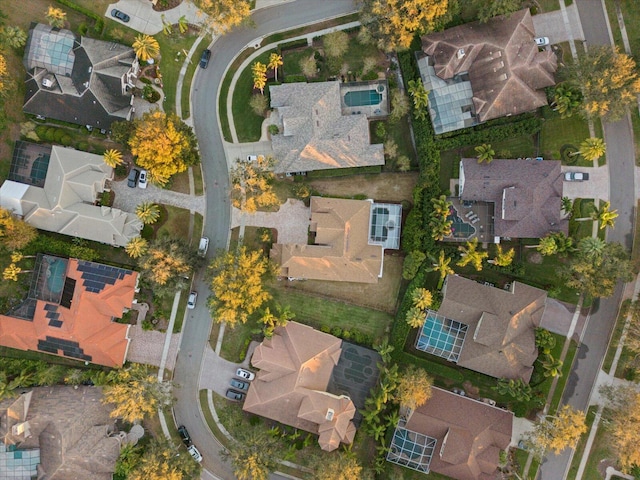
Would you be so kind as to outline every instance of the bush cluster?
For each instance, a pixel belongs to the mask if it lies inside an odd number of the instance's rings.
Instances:
[[[342,339],[349,342],[358,344],[363,346],[372,347],[373,345],[373,338],[369,335],[365,333],[358,330],[353,330],[343,329],[339,327],[330,327],[326,325],[322,325],[320,328],[320,331],[330,334],[334,336]]]
[[[95,23],[93,29],[96,34],[100,35],[104,28],[104,21],[103,17],[88,9],[77,4],[71,0],[56,0],[56,2],[63,5],[84,15],[89,18],[95,20]]]

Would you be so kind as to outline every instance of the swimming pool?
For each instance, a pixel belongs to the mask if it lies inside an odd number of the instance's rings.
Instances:
[[[417,341],[416,348],[423,351],[436,355],[451,361],[457,361],[467,332],[467,326],[461,323],[441,316],[434,312],[429,311]]]
[[[66,264],[63,260],[58,259],[52,260],[49,264],[47,274],[47,287],[50,292],[54,294],[59,294],[62,290],[64,285],[66,274]]]
[[[452,222],[451,229],[451,233],[450,237],[462,239],[468,239],[472,237],[476,232],[476,228],[470,223],[461,217],[455,207],[451,207],[447,220]]]
[[[383,95],[375,89],[366,90],[350,91],[345,93],[344,98],[345,104],[350,107],[362,106],[366,106],[377,105],[381,103]]]

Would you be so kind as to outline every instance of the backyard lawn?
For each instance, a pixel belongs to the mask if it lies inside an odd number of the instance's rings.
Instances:
[[[586,139],[590,136],[587,123],[582,117],[575,115],[569,118],[562,119],[559,115],[549,115],[544,121],[542,125],[541,136],[541,148],[540,155],[547,159],[561,160],[560,152],[562,145],[571,145],[578,147]],[[593,166],[593,162],[584,160],[580,155],[577,161],[574,165],[579,166]]]

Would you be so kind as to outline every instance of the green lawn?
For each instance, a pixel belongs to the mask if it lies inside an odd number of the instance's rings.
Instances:
[[[618,313],[616,323],[603,363],[602,370],[608,373],[612,366],[614,357],[626,322],[626,317],[631,300],[629,299],[623,301],[622,305]]]
[[[574,341],[571,341],[569,348],[565,357],[562,369],[562,376],[558,379],[549,410],[552,413],[556,411],[559,405],[567,382],[569,378],[570,373],[577,350],[578,346]],[[564,343],[564,339],[561,337],[556,340],[560,343]]]
[[[314,54],[315,49],[311,47],[292,50],[283,51],[283,64],[282,68],[284,73],[285,78],[292,75],[301,75],[302,73],[300,66],[300,61]]]
[[[580,462],[584,454],[586,443],[591,427],[593,424],[598,406],[592,406],[588,409],[586,417],[587,431],[580,439],[577,444],[570,468],[566,478],[568,480],[574,480],[576,477]]]
[[[588,454],[588,461],[583,475],[582,476],[582,480],[602,480],[602,476],[599,471],[598,466],[602,460],[613,458],[613,454],[606,430],[603,427],[603,423],[601,421],[591,449]],[[590,409],[589,411],[591,415],[587,417],[589,428],[593,422],[593,416],[596,413]],[[570,479],[575,478],[570,475],[566,478]],[[574,455],[574,459],[578,457],[578,455]],[[573,463],[571,468],[573,469]]]
[[[496,153],[496,158],[517,158],[521,157],[525,158],[535,156],[536,151],[533,137],[529,135],[522,136],[498,142],[494,142],[491,144],[493,149]],[[470,157],[474,157],[477,155],[472,147],[463,154]]]
[[[563,119],[558,115],[549,115],[544,120],[541,132],[541,156],[547,159],[561,160],[560,152],[561,146],[569,144],[579,147],[580,143],[589,137],[589,132],[587,122],[578,115]],[[579,166],[593,166],[592,162],[583,160],[581,157],[574,165]]]

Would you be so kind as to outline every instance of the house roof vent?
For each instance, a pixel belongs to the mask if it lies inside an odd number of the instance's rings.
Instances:
[[[458,60],[462,59],[465,55],[465,50],[463,48],[459,48],[457,52],[457,58]]]
[[[333,409],[332,408],[328,408],[327,411],[325,418],[328,421],[332,421],[335,413]]]
[[[52,79],[46,77],[42,79],[42,86],[46,88],[51,88],[53,87],[53,83]]]

